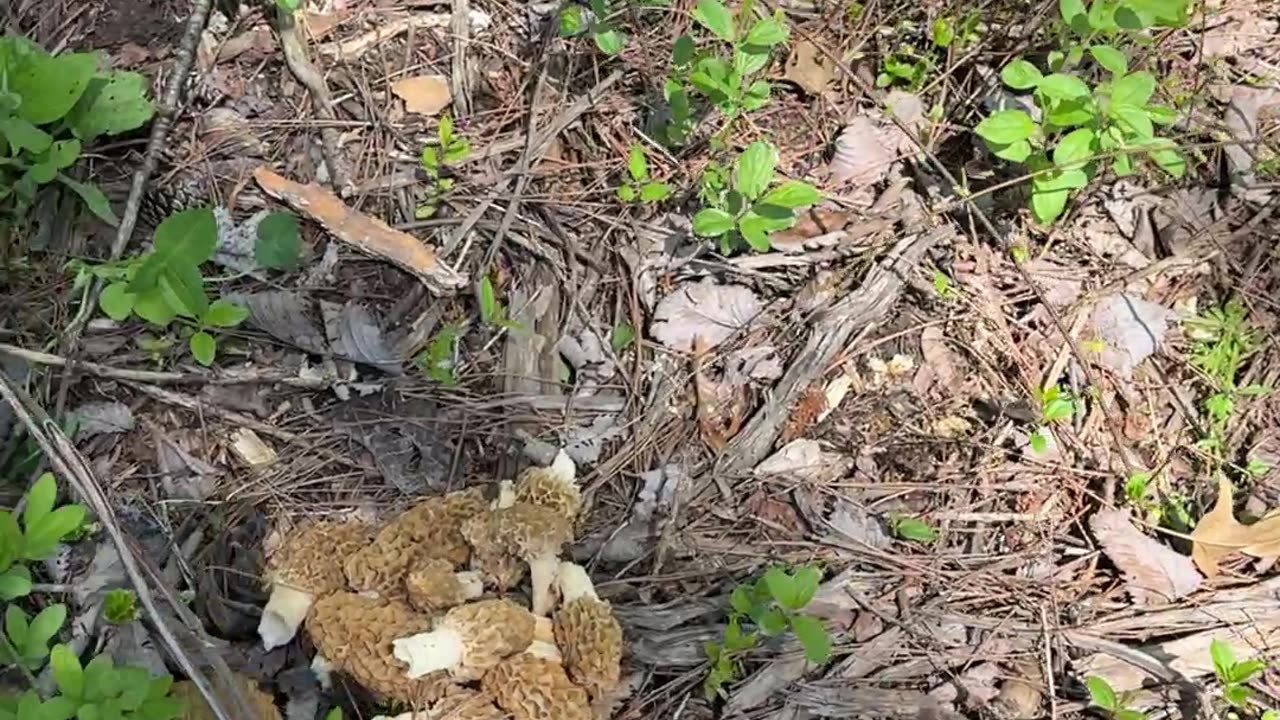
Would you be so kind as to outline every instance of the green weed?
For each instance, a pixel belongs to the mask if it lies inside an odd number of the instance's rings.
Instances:
[[[119,588],[108,591],[104,597],[103,608],[103,617],[112,624],[126,624],[137,619],[139,615],[138,599],[135,593],[127,589]]]
[[[757,581],[738,585],[730,595],[731,612],[721,641],[708,643],[705,648],[711,666],[702,686],[708,701],[722,694],[723,685],[739,676],[742,655],[754,648],[761,636],[770,637],[780,635],[790,629],[804,648],[806,659],[815,664],[827,663],[832,653],[832,642],[829,634],[819,618],[801,612],[814,597],[822,577],[821,571],[814,566],[805,566],[789,572],[782,566],[770,567]]]
[[[443,385],[451,387],[456,385],[457,347],[463,333],[462,326],[451,323],[445,325],[432,337],[427,346],[415,359],[416,365],[430,378]]]
[[[1090,695],[1091,705],[1104,711],[1112,720],[1145,720],[1146,715],[1140,711],[1127,707],[1134,693],[1117,694],[1109,683],[1103,678],[1095,676],[1086,678],[1086,687]]]
[[[918,518],[902,515],[895,515],[890,518],[890,526],[894,535],[900,539],[924,543],[935,542],[939,537],[938,530],[924,520]]]
[[[622,51],[628,40],[627,35],[614,27],[609,23],[610,9],[607,0],[589,0],[589,9],[577,4],[566,5],[559,16],[560,34],[565,37],[573,37],[585,34],[590,34],[598,48],[607,55],[616,55]]]
[[[1063,390],[1056,384],[1036,391],[1036,398],[1042,425],[1031,434],[1029,441],[1032,450],[1037,453],[1044,453],[1048,446],[1048,425],[1060,420],[1065,420],[1074,416],[1077,409],[1077,401],[1073,395]]]
[[[1249,700],[1253,697],[1253,690],[1246,684],[1260,676],[1266,666],[1265,660],[1258,658],[1237,661],[1231,644],[1216,638],[1211,641],[1210,652],[1215,674],[1223,686],[1223,698],[1236,710],[1247,710]]]
[[[721,250],[727,254],[737,247],[742,239],[753,249],[763,252],[771,248],[769,237],[772,232],[792,227],[797,220],[795,211],[812,206],[821,200],[821,193],[811,185],[797,180],[778,181],[775,171],[778,160],[777,149],[768,141],[757,141],[748,146],[736,159],[727,187],[713,197],[710,207],[701,210],[693,217],[693,229],[699,236],[719,238]]]
[[[1155,125],[1173,125],[1178,116],[1171,108],[1151,102],[1157,78],[1147,70],[1131,71],[1124,45],[1134,43],[1140,32],[1153,27],[1175,27],[1186,23],[1188,0],[1094,0],[1087,8],[1083,0],[1060,0],[1059,7],[1064,29],[1061,48],[1048,54],[1048,75],[1026,59],[1016,58],[1000,71],[1004,84],[1015,90],[1029,90],[1042,118],[1038,123],[1023,109],[998,110],[981,121],[974,130],[996,157],[1025,166],[1033,174],[1030,206],[1035,220],[1049,225],[1063,213],[1072,192],[1085,187],[1100,173],[1099,155],[1112,156],[1111,168],[1118,177],[1134,173],[1134,155],[1145,155],[1158,167],[1176,179],[1185,175],[1186,162],[1171,139],[1155,136]],[[1091,64],[1082,67],[1087,53]]]
[[[647,156],[642,146],[634,143],[629,150],[627,161],[628,178],[625,184],[617,188],[617,197],[624,202],[658,203],[670,196],[672,189],[669,184],[651,181]]]
[[[1262,385],[1238,386],[1238,376],[1244,364],[1261,346],[1262,334],[1248,322],[1246,306],[1238,299],[1232,299],[1220,307],[1210,308],[1198,317],[1185,321],[1184,326],[1192,342],[1190,363],[1202,373],[1209,386],[1209,393],[1203,405],[1208,423],[1206,436],[1196,444],[1200,449],[1216,457],[1223,453],[1227,430],[1239,400],[1245,397],[1264,395],[1272,389]],[[1253,469],[1261,469],[1254,464]]]
[[[447,167],[461,162],[469,156],[471,149],[469,140],[456,134],[452,116],[446,112],[439,120],[436,145],[428,145],[422,150],[420,162],[431,182],[429,200],[415,210],[415,216],[419,219],[425,219],[434,215],[445,195],[453,189],[455,182],[453,178],[444,174]]]

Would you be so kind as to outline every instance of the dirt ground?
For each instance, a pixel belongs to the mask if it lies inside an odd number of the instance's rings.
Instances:
[[[494,498],[499,484],[564,452],[573,459],[584,503],[562,555],[584,565],[624,631],[621,687],[599,716],[618,718],[1265,718],[1280,696],[1271,665],[1234,681],[1219,648],[1271,663],[1280,634],[1280,456],[1277,334],[1280,2],[1244,0],[1192,5],[1183,27],[1090,32],[1124,51],[1126,72],[1104,74],[1099,53],[1065,61],[1114,104],[1127,71],[1151,71],[1154,131],[1181,154],[1139,162],[1130,174],[1096,159],[1055,220],[1039,218],[1028,168],[995,154],[1050,127],[991,144],[984,119],[1033,103],[1001,70],[1020,57],[1046,69],[1071,32],[1059,17],[1071,3],[756,3],[787,31],[755,76],[768,82],[769,102],[739,115],[720,102],[696,101],[686,140],[669,142],[674,47],[688,33],[702,50],[724,46],[698,20],[700,3],[620,2],[581,11],[586,31],[566,34],[562,6],[481,1],[317,0],[296,11],[299,69],[263,7],[214,5],[123,256],[145,252],[161,219],[186,207],[222,207],[218,250],[204,272],[207,291],[248,308],[244,323],[218,331],[217,359],[206,368],[187,349],[190,332],[92,314],[82,334],[67,334],[86,298],[67,262],[110,262],[116,230],[56,202],[32,214],[32,233],[0,268],[0,369],[71,433],[136,555],[181,602],[193,655],[215,654],[271,695],[289,720],[390,711],[346,672],[321,686],[308,635],[268,652],[258,642],[267,554],[298,529],[323,518],[388,519],[423,498],[474,486]],[[47,48],[101,51],[105,65],[142,72],[159,99],[181,60],[189,3],[104,1],[51,8],[18,1],[5,20]],[[763,140],[775,147],[777,178],[809,182],[822,196],[763,250],[725,245],[700,230],[715,171]],[[819,569],[822,583],[798,612],[819,620],[832,651],[817,662],[800,630],[769,633],[732,596],[777,567]],[[113,540],[97,532],[39,570],[37,601],[88,602],[65,588],[127,584],[101,561]],[[82,175],[102,185],[120,214],[150,142],[143,130],[87,148]],[[11,506],[47,464],[21,418],[0,412],[0,473]],[[290,211],[301,229],[301,262],[284,271],[244,261],[262,210]],[[183,675],[147,616],[131,630],[99,625],[82,643]],[[739,626],[761,633],[752,648],[727,653],[728,677],[709,688],[715,652]],[[423,148],[445,148],[445,116],[470,147],[434,169]],[[656,201],[618,191],[664,185]],[[1074,170],[1053,152],[1054,176]]]

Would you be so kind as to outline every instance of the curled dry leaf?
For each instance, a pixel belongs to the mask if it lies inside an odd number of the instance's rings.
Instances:
[[[837,137],[834,155],[829,167],[835,182],[863,186],[873,184],[889,176],[894,164],[900,157],[912,154],[917,150],[915,143],[889,118],[881,114],[877,116],[863,115],[854,118]],[[913,132],[918,132],[923,122],[924,108],[918,97],[899,91],[893,91],[884,100],[889,112]]]
[[[836,62],[807,40],[801,40],[794,45],[785,67],[785,78],[789,80],[811,95],[820,95],[827,88],[835,74]]]
[[[793,479],[816,483],[827,483],[839,479],[854,464],[851,457],[826,449],[819,441],[802,438],[792,441],[756,466],[753,473],[759,477],[781,475]]]
[[[1239,552],[1259,558],[1272,558],[1280,555],[1280,514],[1274,510],[1252,525],[1242,525],[1235,518],[1233,509],[1232,484],[1225,478],[1219,477],[1218,499],[1213,508],[1199,520],[1191,535],[1193,542],[1192,557],[1195,563],[1206,576],[1211,577],[1217,574],[1219,560],[1235,552]]]
[[[400,79],[391,85],[391,91],[404,101],[408,112],[429,116],[435,116],[452,101],[448,79],[440,75],[425,75]]]
[[[708,277],[699,282],[685,284],[662,299],[655,309],[650,333],[669,349],[693,353],[695,338],[700,338],[703,351],[714,348],[750,322],[764,307],[754,292],[740,285],[720,285]]]
[[[1200,586],[1202,579],[1191,559],[1176,552],[1167,546],[1143,533],[1131,523],[1128,512],[1116,509],[1104,509],[1090,517],[1090,527],[1106,555],[1123,573],[1127,590],[1137,603],[1164,602],[1175,600],[1192,592]]]

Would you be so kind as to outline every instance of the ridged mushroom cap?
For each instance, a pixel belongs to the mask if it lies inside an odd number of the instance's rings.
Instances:
[[[509,720],[508,715],[497,708],[492,699],[478,691],[458,686],[450,687],[447,695],[428,710],[407,712],[394,716],[375,716],[372,720]]]
[[[284,645],[292,640],[316,597],[337,591],[346,587],[341,560],[368,544],[373,531],[365,523],[354,521],[318,521],[289,533],[280,546],[267,560],[266,577],[271,586],[271,594],[264,608],[258,629],[264,648],[268,650]]]
[[[533,613],[544,616],[550,609],[550,593],[561,548],[571,537],[572,528],[568,520],[551,508],[525,503],[517,503],[509,507],[495,509],[464,522],[463,534],[474,549],[476,559],[475,568],[485,573],[487,579],[502,581],[510,578],[499,576],[500,572],[509,572],[505,559],[514,557],[529,564],[533,594]]]
[[[406,677],[407,666],[395,657],[391,646],[395,639],[426,630],[432,621],[401,602],[343,592],[321,598],[315,603],[307,620],[307,629],[318,653],[324,656],[333,666],[382,699],[424,706],[441,698],[452,683],[446,673],[432,673],[416,678]]]
[[[534,639],[535,617],[526,609],[507,599],[481,600],[453,608],[440,619],[432,630],[398,638],[393,643],[394,656],[408,665],[408,677],[414,677],[441,670],[448,670],[459,677],[476,678],[508,656],[524,651]]]
[[[486,673],[481,684],[482,690],[493,697],[498,707],[511,714],[514,720],[589,720],[592,715],[586,691],[571,682],[563,667],[553,661],[523,653],[508,658]]]
[[[352,590],[376,592],[387,597],[402,598],[405,592],[404,579],[409,569],[427,559],[443,559],[455,567],[465,564],[470,557],[471,549],[461,532],[463,523],[469,518],[486,511],[488,507],[480,488],[472,488],[429,498],[406,510],[383,527],[372,541],[347,558],[344,567],[346,579]]]
[[[429,613],[440,612],[481,596],[484,590],[479,572],[456,572],[450,562],[439,558],[432,558],[418,563],[410,569],[405,579],[405,586],[410,604],[418,610]]]
[[[622,631],[609,603],[599,600],[585,569],[573,563],[561,563],[557,578],[563,602],[555,617],[555,637],[562,654],[566,670],[573,681],[588,690],[593,698],[608,697],[619,684],[623,643]]]
[[[536,505],[549,508],[557,512],[572,525],[582,504],[582,498],[576,476],[576,465],[562,449],[549,467],[531,467],[523,471],[516,480],[514,487],[515,502]]]

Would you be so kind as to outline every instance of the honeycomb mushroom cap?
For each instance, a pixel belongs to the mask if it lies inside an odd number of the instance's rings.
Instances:
[[[582,504],[582,498],[576,475],[576,468],[573,462],[562,449],[549,467],[534,467],[524,470],[516,480],[514,488],[515,502],[532,504],[550,508],[561,515],[572,525]]]
[[[178,720],[216,720],[216,716],[195,684],[188,680],[174,682],[171,691],[171,696],[184,702],[184,709]],[[253,714],[253,720],[282,720],[282,716],[271,695],[263,691],[249,678],[237,673],[233,673],[243,696]],[[219,678],[215,675],[213,679],[218,697],[224,709],[236,716],[240,711],[232,693],[226,691],[225,686],[219,684]]]
[[[372,531],[365,523],[353,521],[318,521],[289,534],[279,548],[268,558],[267,577],[273,589],[264,610],[258,629],[264,648],[270,650],[290,642],[305,617],[315,597],[337,591],[346,586],[341,560],[367,544]]]
[[[444,559],[432,558],[418,563],[410,570],[405,578],[405,586],[409,602],[412,606],[421,611],[430,613],[443,611],[478,597],[484,592],[479,572],[455,572],[451,563]]]
[[[381,529],[374,539],[349,556],[344,565],[345,577],[352,590],[376,592],[386,597],[403,598],[405,576],[409,569],[428,559],[443,559],[455,567],[466,563],[471,553],[470,546],[462,534],[462,525],[467,519],[486,511],[488,507],[480,488],[472,488],[426,499],[402,513]]]
[[[505,598],[478,601],[453,608],[440,619],[433,630],[399,638],[392,643],[395,657],[409,665],[408,676],[415,677],[446,669],[461,677],[476,678],[508,656],[524,651],[534,639],[535,618],[528,610]]]
[[[508,720],[508,716],[496,707],[492,699],[480,692],[458,686],[449,689],[448,694],[427,711],[410,711],[392,717],[384,716],[377,716],[372,720]]]
[[[483,564],[481,570],[491,577],[498,558],[512,555],[529,564],[533,598],[533,611],[535,615],[545,615],[550,609],[551,588],[559,562],[558,555],[562,546],[571,538],[572,528],[568,520],[551,508],[525,503],[517,503],[510,507],[493,510],[465,524],[464,534]]]
[[[392,646],[394,639],[427,630],[431,621],[402,602],[344,592],[339,592],[316,600],[305,626],[318,652],[334,666],[382,699],[424,706],[441,698],[452,683],[446,673],[432,673],[416,678],[406,677],[407,666],[394,657]]]
[[[575,563],[563,562],[556,577],[564,603],[556,614],[554,627],[557,644],[561,650],[566,670],[573,681],[587,689],[594,699],[606,697],[616,689],[620,680],[623,642],[622,632],[609,603],[599,600],[585,569]]]
[[[593,716],[586,691],[571,682],[563,667],[552,661],[522,653],[508,658],[491,669],[482,680],[482,691],[493,697],[498,706],[512,715],[515,720],[587,720]]]

